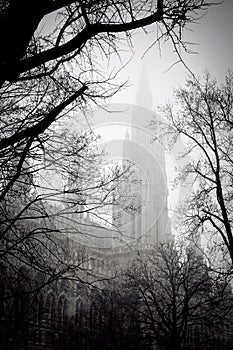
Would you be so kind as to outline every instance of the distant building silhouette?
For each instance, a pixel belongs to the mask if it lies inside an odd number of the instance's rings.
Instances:
[[[120,227],[123,237],[120,241],[124,241],[128,244],[138,244],[144,248],[148,248],[158,242],[166,242],[170,236],[170,221],[168,215],[167,200],[168,194],[166,170],[165,151],[163,144],[155,139],[149,129],[152,118],[158,118],[152,111],[152,94],[150,90],[148,80],[144,69],[140,82],[135,104],[131,110],[131,126],[126,130],[125,139],[123,143],[123,160],[126,166],[131,167],[133,174],[129,180],[121,184],[121,192],[125,198],[125,209],[113,208],[114,223]]]

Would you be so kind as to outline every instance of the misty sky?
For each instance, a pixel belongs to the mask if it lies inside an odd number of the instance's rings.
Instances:
[[[133,38],[133,50],[134,54],[128,52],[127,46],[123,47],[125,52],[119,52],[124,64],[133,56],[132,60],[128,64],[118,75],[115,82],[122,83],[128,78],[131,86],[118,93],[113,97],[111,102],[124,103],[130,103],[134,104],[140,77],[143,69],[143,65],[146,66],[147,73],[149,77],[149,81],[153,96],[154,106],[165,103],[172,95],[172,90],[180,85],[184,85],[188,73],[184,66],[180,63],[167,71],[177,60],[171,42],[161,43],[161,50],[156,46],[152,47],[144,57],[142,57],[145,52],[156,39],[156,24],[146,28],[147,34],[140,30],[136,32]],[[182,58],[195,75],[201,76],[204,70],[208,69],[212,76],[222,82],[225,74],[228,69],[233,69],[233,22],[232,18],[233,12],[233,0],[225,0],[220,5],[211,6],[205,15],[195,24],[188,26],[184,32],[184,40],[193,43],[187,47],[198,53],[196,54],[182,54]],[[40,26],[46,30],[51,30],[55,22],[55,13],[45,17]],[[120,69],[122,65],[119,60],[111,56],[110,70],[114,67],[116,72]],[[219,0],[213,0],[215,3]]]
[[[153,98],[153,103],[152,110],[156,109],[157,105],[163,104],[167,101],[172,99],[173,89],[184,85],[187,77],[189,73],[182,63],[177,64],[169,70],[169,68],[178,60],[170,43],[161,44],[161,50],[156,46],[153,47],[142,57],[145,52],[154,41],[156,37],[155,29],[157,25],[152,25],[147,30],[147,35],[140,29],[135,35],[133,40],[134,48],[133,47],[134,55],[129,64],[121,70],[115,81],[120,84],[129,78],[130,87],[116,94],[109,102],[116,103],[121,103],[134,104],[143,68],[146,70]],[[188,47],[192,50],[198,52],[197,54],[187,54],[183,53],[182,57],[189,68],[196,76],[201,76],[206,68],[219,82],[223,82],[224,76],[228,69],[233,69],[233,22],[232,18],[233,12],[233,0],[225,0],[222,4],[210,7],[204,17],[199,20],[197,24],[190,26],[184,33],[184,40],[195,44]],[[115,141],[118,152],[114,158],[121,157],[121,143],[125,133],[125,127],[115,126],[115,117],[109,118],[109,115],[103,128],[97,132],[103,136],[103,141],[107,144]],[[169,191],[171,206],[174,207],[180,191],[178,187],[173,191],[170,187]],[[113,66],[117,72],[121,66],[120,62],[112,57],[111,62],[111,70]],[[132,54],[127,52],[120,53],[123,63],[129,60]],[[173,169],[176,165],[176,161],[171,158],[167,166],[170,166],[172,171],[167,172],[173,174]],[[49,16],[46,22],[47,27],[52,25],[54,16]],[[98,122],[94,122],[94,126],[98,126]],[[167,180],[172,181],[173,177]]]
[[[143,70],[146,66],[147,75],[153,98],[153,110],[156,110],[158,105],[165,104],[168,100],[172,100],[173,89],[184,85],[189,73],[182,63],[177,64],[168,70],[177,60],[170,43],[161,44],[161,52],[157,46],[150,49],[148,53],[142,58],[143,55],[152,42],[156,34],[152,25],[148,34],[144,34],[141,30],[136,35],[134,41],[134,56],[130,63],[120,73],[118,77],[120,83],[129,77],[131,86],[123,91],[118,93],[113,97],[111,102],[134,104],[139,87],[139,83]],[[194,51],[199,52],[196,54],[182,54],[185,63],[194,74],[201,77],[206,69],[210,72],[211,76],[217,79],[219,83],[224,82],[224,77],[228,69],[233,69],[233,22],[232,18],[233,12],[233,0],[226,0],[223,4],[212,6],[206,14],[194,25],[186,30],[184,40],[195,44],[188,47]],[[172,155],[167,158],[167,172],[172,176],[168,176],[169,196],[169,207],[175,209],[179,196],[183,197],[181,188],[173,186],[174,169],[177,165],[177,161]],[[108,135],[107,139],[118,139],[117,131],[108,129]],[[125,59],[130,56],[125,55]]]
[[[199,54],[182,54],[185,62],[195,75],[201,76],[204,70],[208,69],[212,76],[216,78],[221,83],[224,79],[224,75],[228,69],[233,69],[233,22],[232,18],[233,12],[233,0],[225,0],[222,4],[211,7],[203,18],[196,24],[191,26],[185,32],[184,39],[195,44],[188,47]],[[139,79],[143,68],[143,63],[146,66],[154,101],[154,107],[159,104],[164,103],[171,98],[173,88],[184,85],[186,78],[189,74],[182,64],[180,63],[169,70],[165,72],[177,59],[169,43],[162,44],[160,53],[157,46],[150,49],[143,59],[142,55],[152,42],[156,34],[152,25],[148,30],[150,33],[146,35],[141,31],[135,36],[134,43],[134,49],[135,53],[133,59],[123,71],[119,75],[119,80],[123,80],[128,77],[131,84],[130,88],[119,93],[113,98],[112,102],[117,102],[134,103]]]

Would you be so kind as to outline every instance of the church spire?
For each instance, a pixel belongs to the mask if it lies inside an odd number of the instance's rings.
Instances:
[[[138,85],[135,103],[136,106],[133,108],[131,120],[131,140],[138,142],[144,146],[148,148],[151,141],[148,133],[143,132],[144,128],[147,128],[152,118],[152,110],[153,104],[152,93],[150,88],[146,65],[144,62],[142,69],[141,76],[139,80]]]
[[[125,133],[125,136],[123,142],[123,160],[131,160],[132,156],[131,150],[131,146],[132,146],[130,142],[130,138],[128,126]]]
[[[141,75],[139,82],[139,88],[136,97],[135,104],[136,104],[151,110],[153,106],[152,105],[152,95],[151,90],[149,85],[149,81],[146,66],[144,62]]]

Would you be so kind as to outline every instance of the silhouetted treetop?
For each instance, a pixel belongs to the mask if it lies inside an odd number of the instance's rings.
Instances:
[[[1,84],[5,81],[16,81],[22,73],[27,72],[39,67],[40,74],[46,74],[56,71],[59,65],[80,55],[88,41],[93,40],[98,42],[103,51],[109,46],[114,47],[116,40],[114,33],[126,32],[155,23],[161,24],[160,30],[161,38],[165,35],[173,37],[174,42],[181,41],[181,33],[185,24],[196,20],[198,15],[195,11],[207,9],[210,3],[202,0],[182,1],[165,1],[161,0],[139,1],[98,0],[90,1],[83,0],[75,1],[64,0],[38,1],[22,0],[24,1],[11,0],[2,2],[2,11],[0,15],[0,37],[1,53],[0,62]],[[48,28],[44,31],[38,31],[38,27],[41,22],[48,14],[52,14],[56,20],[57,25],[50,33]],[[47,64],[52,61],[54,65]]]

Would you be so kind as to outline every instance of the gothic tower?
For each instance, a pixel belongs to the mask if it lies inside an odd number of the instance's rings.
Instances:
[[[167,205],[167,182],[165,160],[165,150],[162,142],[154,141],[155,135],[150,132],[149,125],[152,119],[157,120],[158,118],[152,111],[152,95],[149,86],[149,82],[144,68],[140,82],[135,104],[132,109],[130,133],[127,129],[125,140],[123,144],[123,159],[134,168],[132,181],[124,185],[123,191],[128,198],[126,209],[121,212],[121,217],[120,221],[125,234],[126,243],[130,244],[134,241],[147,247],[161,241],[167,241],[169,234],[169,221]]]

